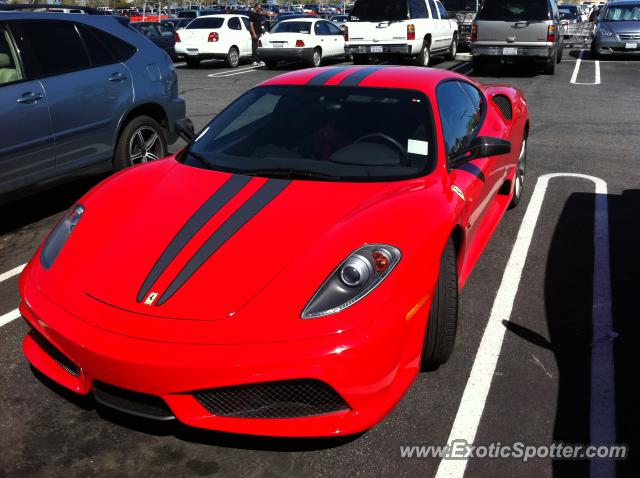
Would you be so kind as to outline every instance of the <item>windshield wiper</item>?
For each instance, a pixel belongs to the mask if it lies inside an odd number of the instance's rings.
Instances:
[[[252,169],[237,171],[234,173],[255,176],[265,176],[283,178],[292,179],[296,178],[301,179],[326,179],[335,180],[340,178],[330,174],[312,171],[303,171],[290,168],[273,168],[271,169]]]

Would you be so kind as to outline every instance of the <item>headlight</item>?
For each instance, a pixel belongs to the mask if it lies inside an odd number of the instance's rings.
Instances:
[[[305,308],[302,314],[302,319],[310,319],[334,314],[351,306],[366,296],[374,289],[388,276],[398,263],[401,257],[400,250],[393,246],[381,244],[375,244],[364,246],[355,251],[340,264],[319,289]]]
[[[52,265],[68,239],[71,233],[78,223],[84,213],[84,207],[76,204],[56,226],[47,239],[41,253],[41,263],[45,269],[49,269]]]
[[[602,36],[606,37],[610,37],[613,36],[613,33],[609,30],[603,27],[601,27],[598,31],[598,33]]]

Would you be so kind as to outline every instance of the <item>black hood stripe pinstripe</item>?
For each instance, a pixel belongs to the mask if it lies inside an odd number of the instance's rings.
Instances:
[[[166,290],[157,301],[156,305],[160,306],[170,299],[211,256],[218,250],[239,230],[282,192],[290,184],[290,180],[269,179],[266,183],[235,212],[232,216],[228,218],[200,248],[177,275]]]
[[[371,75],[385,68],[384,66],[373,66],[360,69],[346,77],[340,82],[339,86],[359,86],[362,81]]]
[[[152,287],[179,253],[187,244],[204,226],[214,216],[234,197],[238,194],[243,187],[247,185],[252,178],[248,176],[237,175],[233,175],[199,208],[183,226],[166,248],[152,269],[142,285],[137,297],[137,301],[141,302],[146,299],[150,292]]]
[[[348,68],[342,67],[335,67],[333,68],[329,68],[323,71],[312,78],[307,82],[307,85],[314,86],[319,86],[323,85],[332,78],[343,72]]]

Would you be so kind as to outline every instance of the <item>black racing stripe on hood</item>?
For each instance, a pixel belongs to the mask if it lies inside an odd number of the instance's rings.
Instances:
[[[243,187],[247,185],[252,178],[249,176],[233,175],[200,207],[182,227],[166,248],[155,264],[142,285],[137,297],[137,302],[142,302],[149,294],[153,285],[159,279],[166,269],[188,243],[202,228],[208,222],[234,197],[240,192]]]
[[[235,212],[232,216],[228,218],[200,248],[177,275],[155,304],[159,306],[163,304],[172,297],[209,258],[217,251],[239,230],[274,199],[292,182],[288,180],[269,179],[264,185]]]
[[[339,86],[359,86],[362,81],[371,75],[385,68],[384,66],[373,66],[360,69],[351,74],[344,79],[340,82]]]
[[[333,68],[329,68],[321,72],[312,78],[307,82],[307,85],[315,86],[319,86],[323,85],[332,78],[342,72],[347,68],[343,67],[335,67]]]

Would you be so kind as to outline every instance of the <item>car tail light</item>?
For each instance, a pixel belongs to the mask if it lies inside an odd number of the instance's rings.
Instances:
[[[348,26],[345,25],[344,28],[343,33],[345,41],[348,41],[349,39],[349,33]]]
[[[299,39],[298,41],[297,39],[295,46],[297,47],[301,47],[299,48],[305,47],[305,45],[304,41]]]
[[[471,41],[473,42],[477,42],[478,36],[478,26],[477,24],[473,24],[472,26],[471,37]]]
[[[548,29],[547,38],[547,42],[554,42],[556,41],[556,37],[557,27],[554,25],[549,25]]]
[[[407,40],[415,40],[416,36],[415,35],[415,27],[413,24],[409,24],[407,27]]]
[[[219,40],[219,34],[216,32],[210,32],[208,36],[208,42],[218,42]]]
[[[181,41],[180,37],[177,31],[175,34],[175,42],[181,42]]]

